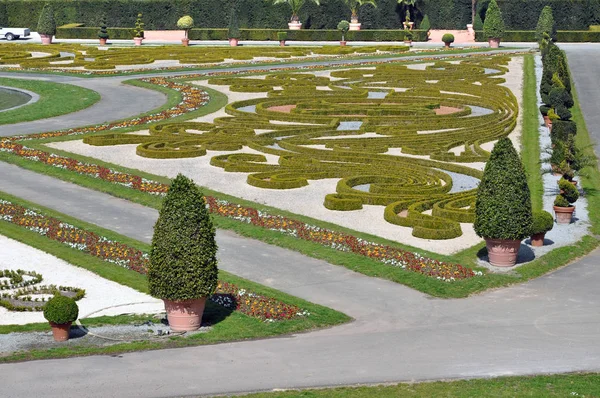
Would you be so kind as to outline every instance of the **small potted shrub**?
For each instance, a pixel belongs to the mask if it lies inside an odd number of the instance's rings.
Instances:
[[[180,29],[184,30],[185,34],[184,38],[182,40],[182,44],[185,46],[189,46],[189,31],[193,28],[194,24],[194,19],[190,16],[182,16],[177,22],[177,27]]]
[[[241,37],[239,26],[237,15],[237,11],[234,6],[231,11],[228,32],[228,37],[230,46],[238,46],[240,35]]]
[[[545,234],[553,228],[554,220],[553,216],[549,212],[545,211],[534,211],[532,214],[533,221],[531,235],[531,245],[536,247],[540,247],[544,245]]]
[[[46,303],[43,310],[43,314],[46,320],[48,320],[51,326],[54,340],[61,342],[69,339],[69,333],[72,322],[76,321],[79,314],[78,304],[71,298],[57,294]]]
[[[186,331],[197,330],[201,325],[202,316],[207,298],[215,292],[218,274],[216,252],[215,230],[202,193],[191,179],[179,174],[174,180],[164,201],[154,228],[148,271],[149,294],[164,301],[170,328],[175,331]]]
[[[277,37],[281,47],[285,47],[285,45],[288,35],[288,33],[283,31],[284,32],[279,32],[277,33]]]
[[[37,31],[40,36],[43,45],[47,45],[52,44],[53,37],[56,33],[56,25],[53,8],[51,4],[47,3],[44,6],[40,15],[37,28]]]
[[[144,28],[145,24],[143,22],[141,13],[139,13],[136,20],[134,31],[134,42],[136,46],[141,46],[144,38]]]
[[[340,45],[345,47],[347,43],[345,39],[345,35],[349,30],[350,24],[347,20],[343,20],[338,23],[337,28],[341,33],[342,37],[341,38]]]
[[[500,42],[504,35],[505,27],[500,8],[497,4],[496,0],[491,0],[487,9],[483,27],[485,36],[488,40],[489,44],[491,48],[499,48]]]
[[[557,224],[570,224],[572,221],[572,215],[576,208],[572,204],[576,202],[579,197],[579,192],[573,184],[562,177],[559,183],[560,194],[555,198],[553,210],[554,210],[556,217]]]
[[[107,41],[109,38],[107,27],[106,17],[102,17],[101,24],[100,28],[98,32],[98,36],[100,45],[106,45]]]
[[[495,266],[507,267],[512,266],[516,263],[517,257],[521,242],[524,238],[530,236],[532,225],[532,214],[530,194],[524,169],[520,159],[510,139],[504,137],[497,142],[485,167],[483,175],[477,191],[474,228],[477,235],[485,239],[490,263]]]
[[[373,7],[377,7],[376,0],[344,0],[344,3],[350,8],[351,12],[350,31],[359,31],[361,28],[361,23],[359,22],[358,13],[361,6],[368,5],[372,5]]]
[[[453,34],[449,33],[447,33],[442,36],[442,41],[444,42],[446,50],[447,49],[449,49],[451,44],[453,43],[455,39]]]
[[[410,47],[412,46],[412,42],[414,38],[414,34],[412,31],[408,30],[409,31],[405,31],[404,40],[404,44]]]

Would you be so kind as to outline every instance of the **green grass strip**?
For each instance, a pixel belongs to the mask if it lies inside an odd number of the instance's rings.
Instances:
[[[100,95],[96,92],[92,90],[68,84],[57,83],[37,80],[22,80],[7,78],[0,78],[0,86],[7,86],[24,89],[37,93],[40,97],[37,102],[22,107],[17,109],[0,112],[0,125],[31,121],[53,117],[78,111],[86,108],[94,104],[100,100]]]
[[[582,374],[576,373],[574,374],[510,377],[502,377],[490,379],[427,382],[419,383],[405,383],[389,386],[378,386],[348,387],[314,390],[293,390],[282,392],[271,392],[243,395],[248,398],[285,398],[294,397],[317,398],[400,398],[404,397],[419,398],[462,398],[485,397],[503,398],[524,397],[544,397],[548,398],[557,397],[584,397],[588,398],[600,396],[600,374],[594,373]]]
[[[532,207],[534,211],[539,211],[543,209],[543,195],[544,191],[540,163],[539,124],[539,112],[537,104],[537,84],[535,70],[535,64],[533,55],[526,55],[524,58],[524,71],[523,94],[522,134],[521,138],[522,148],[522,154],[521,156],[527,177],[529,187],[531,194]]]

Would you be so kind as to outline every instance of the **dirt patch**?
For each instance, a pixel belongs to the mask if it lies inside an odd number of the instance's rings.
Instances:
[[[456,113],[462,111],[462,109],[453,107],[443,106],[438,107],[440,108],[435,109],[436,116],[437,115],[447,115]]]
[[[298,106],[296,105],[284,105],[280,106],[276,106],[270,107],[267,109],[270,111],[285,113],[292,113],[290,112]]]

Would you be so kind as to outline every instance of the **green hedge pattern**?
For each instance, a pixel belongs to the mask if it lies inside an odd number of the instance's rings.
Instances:
[[[333,178],[339,179],[336,191],[324,197],[324,205],[331,210],[358,210],[364,205],[385,206],[384,217],[388,222],[413,228],[413,235],[430,239],[450,239],[461,235],[460,222],[473,222],[475,190],[452,193],[452,179],[445,170],[480,178],[482,173],[460,163],[485,162],[489,155],[480,145],[508,135],[516,125],[518,105],[512,92],[501,85],[509,57],[498,56],[489,58],[474,58],[457,63],[437,62],[423,70],[410,68],[399,63],[380,64],[374,67],[330,71],[330,76],[291,72],[267,74],[265,78],[239,77],[211,78],[208,83],[227,86],[234,92],[267,92],[267,97],[229,103],[224,110],[229,116],[215,119],[213,123],[185,122],[150,126],[150,135],[112,134],[85,137],[84,142],[93,145],[138,144],[137,153],[142,156],[167,158],[201,156],[208,151],[233,152],[247,147],[279,158],[278,163],[269,163],[264,155],[241,153],[211,154],[211,164],[226,171],[248,173],[247,184],[266,189],[294,189],[308,185],[310,180]],[[362,122],[361,127],[350,130],[338,129],[344,122]],[[490,113],[473,115],[474,107],[486,108]],[[449,150],[462,145],[467,149],[457,155]]]

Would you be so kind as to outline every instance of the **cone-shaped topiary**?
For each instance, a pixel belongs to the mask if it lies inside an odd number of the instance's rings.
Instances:
[[[56,25],[53,8],[51,4],[47,3],[44,6],[40,15],[38,23],[37,32],[41,35],[46,35],[51,36],[56,34]]]
[[[431,28],[431,24],[428,15],[425,15],[419,26],[419,29],[426,31],[429,31]]]
[[[552,41],[556,41],[557,33],[556,25],[553,16],[552,8],[549,6],[545,6],[542,10],[540,14],[536,28],[536,41],[541,42],[544,37],[544,32],[550,37]]]
[[[104,15],[101,20],[100,28],[98,32],[98,38],[101,39],[109,39],[109,34],[108,34],[106,18]]]
[[[144,38],[144,29],[145,25],[142,18],[143,18],[143,14],[139,13],[137,16],[136,22],[135,23],[135,27],[133,31],[134,35],[134,37],[139,38]]]
[[[241,35],[239,27],[237,12],[235,5],[234,5],[231,10],[229,25],[228,30],[228,38],[231,39],[239,39]]]
[[[215,231],[201,191],[189,178],[179,174],[173,182],[165,199],[155,226],[148,270],[148,279],[150,294],[155,297],[166,300],[177,301],[196,299],[212,295],[216,289],[218,272],[216,255],[217,247],[215,240]]]
[[[476,232],[480,237],[494,239],[520,240],[530,235],[532,227],[532,212],[529,188],[527,184],[527,179],[519,156],[514,148],[510,139],[502,137],[496,144],[487,163],[477,192],[476,207],[476,216],[474,226]]]
[[[48,301],[45,305],[43,310],[43,314],[46,320],[55,324],[61,325],[73,322],[78,318],[79,311],[78,306],[74,299],[58,294]]]
[[[503,37],[504,33],[505,27],[500,8],[498,6],[496,0],[491,0],[486,13],[483,28],[485,37],[492,39],[499,39]]]

